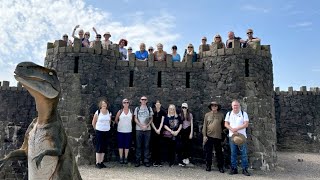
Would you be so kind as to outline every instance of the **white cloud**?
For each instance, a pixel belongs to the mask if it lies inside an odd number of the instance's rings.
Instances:
[[[270,9],[265,8],[256,6],[255,5],[247,4],[248,5],[244,5],[240,8],[243,10],[249,12],[247,11],[259,12],[266,13],[270,12]]]
[[[66,33],[70,36],[75,25],[80,24],[80,28],[89,31],[93,34],[92,27],[96,27],[97,31],[102,34],[106,31],[110,31],[112,35],[111,39],[117,44],[119,39],[124,38],[128,39],[129,43],[134,49],[138,49],[139,42],[145,42],[147,46],[156,44],[160,42],[169,48],[181,35],[172,31],[175,26],[175,18],[167,12],[163,11],[153,17],[145,17],[143,12],[137,12],[130,15],[136,19],[129,24],[123,24],[122,22],[114,21],[111,14],[100,9],[87,4],[82,0],[63,0],[59,1],[51,0],[17,0],[13,1],[2,1],[0,7],[0,23],[0,36],[1,40],[0,49],[0,68],[4,69],[0,74],[0,81],[4,80],[8,80],[8,76],[12,77],[15,64],[22,61],[33,61],[39,64],[43,64],[46,49],[46,45],[48,41],[52,42],[57,39],[60,39],[62,35]],[[90,37],[93,39],[94,35]]]

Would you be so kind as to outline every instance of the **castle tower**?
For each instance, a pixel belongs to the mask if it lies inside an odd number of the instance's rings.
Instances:
[[[102,50],[98,44],[93,48],[82,48],[80,42],[76,41],[74,47],[66,47],[62,41],[57,41],[53,44],[49,43],[44,65],[57,70],[61,84],[62,92],[59,108],[61,116],[73,147],[74,153],[79,164],[87,164],[94,163],[94,149],[92,144],[93,130],[91,124],[92,117],[97,108],[96,103],[101,96],[106,97],[111,105],[111,111],[115,114],[120,107],[123,98],[130,98],[132,108],[139,105],[139,98],[143,95],[148,96],[149,104],[159,99],[165,108],[171,103],[180,106],[183,102],[187,102],[194,116],[194,127],[195,135],[194,144],[196,149],[201,149],[202,137],[201,132],[204,114],[209,111],[207,107],[210,102],[215,100],[221,103],[225,112],[231,109],[231,99],[239,99],[243,110],[248,112],[250,123],[248,130],[248,141],[250,164],[256,168],[267,168],[276,162],[276,133],[274,113],[272,61],[269,46],[258,46],[254,49],[248,48],[242,49],[238,48],[222,49],[213,48],[200,54],[199,62],[191,63],[191,57],[187,57],[187,62],[172,62],[171,56],[167,54],[167,62],[161,62],[153,61],[153,55],[146,61],[135,61],[134,55],[129,56],[130,61],[120,61],[120,56],[117,45],[112,45],[109,50]],[[111,152],[107,158],[112,158]],[[110,142],[115,143],[115,139]]]

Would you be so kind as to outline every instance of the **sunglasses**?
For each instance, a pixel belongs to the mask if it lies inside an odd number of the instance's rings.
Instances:
[[[187,107],[182,107],[182,109],[187,109]]]
[[[133,49],[129,49],[127,50],[131,50]]]
[[[123,104],[129,104],[129,102],[123,102]]]
[[[68,38],[68,36],[63,36],[63,38]]]
[[[206,41],[208,39],[201,39]]]
[[[149,49],[149,51],[153,51],[153,49]]]
[[[101,38],[101,36],[97,36],[96,38]]]
[[[192,47],[188,46],[190,47],[187,48],[194,48]]]
[[[220,37],[215,37],[218,38],[222,38]]]
[[[85,34],[85,35],[90,36],[89,34]]]
[[[254,32],[249,32],[246,34],[252,34]]]
[[[146,101],[148,99],[141,99],[142,101]]]

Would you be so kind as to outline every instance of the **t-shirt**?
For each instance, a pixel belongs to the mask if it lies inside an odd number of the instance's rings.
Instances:
[[[153,115],[153,122],[156,128],[158,129],[161,123],[162,117],[166,117],[166,115],[165,110],[164,112],[161,108],[159,112],[155,111]]]
[[[107,114],[103,114],[100,110],[99,116],[98,113],[98,109],[95,113],[98,117],[96,124],[96,130],[103,131],[108,131],[110,130],[111,114],[112,116],[111,112],[108,111]]]
[[[164,125],[167,125],[171,130],[175,131],[179,129],[180,124],[182,124],[182,121],[180,116],[174,117],[176,116],[170,116],[169,118],[167,115],[164,121]]]
[[[172,61],[175,62],[180,62],[181,57],[180,56],[179,54],[175,54],[177,55],[172,55]]]
[[[138,112],[138,107],[135,108],[134,114],[140,123],[140,124],[145,125],[146,125],[150,122],[150,118],[153,116],[153,112],[151,108],[150,107],[141,107],[141,105],[139,110]],[[136,130],[142,130],[139,125],[136,124]],[[146,130],[151,130],[151,126],[148,126]],[[148,109],[149,108],[149,111]]]
[[[131,110],[128,111],[128,115],[127,113],[126,115],[122,109],[121,115],[120,113],[119,120],[117,130],[119,132],[123,133],[127,133],[132,132],[132,119],[133,113],[132,115]]]
[[[103,49],[107,49],[110,47],[108,46],[112,44],[112,41],[109,40],[105,41],[107,40],[102,40],[102,45]]]
[[[158,61],[166,61],[166,54],[168,54],[164,51],[160,53],[161,52],[157,51],[155,52],[154,53],[155,59],[153,60]]]
[[[240,110],[236,115],[232,110],[229,114],[229,112],[226,114],[225,121],[230,123],[230,126],[233,128],[237,127],[244,124],[245,121],[249,121],[249,119],[247,113],[243,111]],[[244,135],[246,137],[247,137],[246,133],[246,129],[245,128],[238,131],[238,133],[240,133]],[[229,130],[229,137],[232,137],[233,133],[233,132]],[[243,116],[242,113],[242,111],[243,112]]]
[[[136,51],[135,55],[136,57],[136,59],[140,60],[144,60],[144,59],[148,58],[148,53],[145,49],[143,52],[139,51]]]
[[[205,114],[205,115],[203,127],[202,132],[204,137],[205,136],[206,136],[219,139],[223,138],[221,136],[224,117],[224,115],[220,112],[214,113],[211,111]]]
[[[185,129],[186,129],[191,126],[191,121],[193,120],[193,116],[190,112],[189,114],[190,120],[187,120],[187,118],[182,118],[182,115],[181,118],[183,123],[182,124],[182,128]]]
[[[122,60],[127,60],[127,50],[128,49],[119,47],[119,51],[122,55]]]

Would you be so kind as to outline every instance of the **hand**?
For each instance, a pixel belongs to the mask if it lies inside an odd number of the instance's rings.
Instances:
[[[189,139],[192,139],[193,137],[191,133],[189,136]]]
[[[80,25],[76,25],[74,29],[76,29],[80,27]]]
[[[235,133],[239,130],[236,128],[231,128],[230,130],[234,133]]]
[[[95,27],[94,26],[93,28],[92,28],[95,33],[96,31]]]
[[[204,135],[203,140],[204,145],[206,143],[208,139],[207,136],[205,136]]]
[[[41,152],[39,155],[32,159],[36,161],[36,166],[39,170],[39,167],[44,156],[43,152],[42,154]]]
[[[156,132],[159,136],[160,134],[160,130],[156,130]]]

